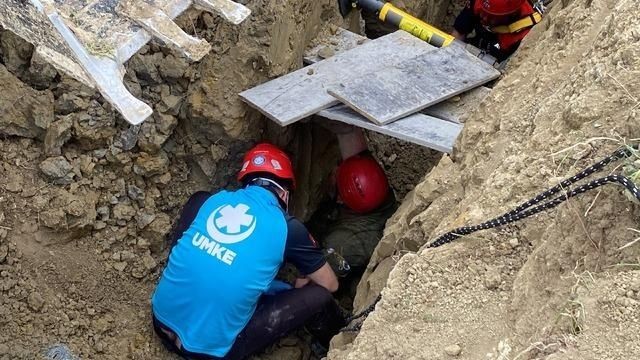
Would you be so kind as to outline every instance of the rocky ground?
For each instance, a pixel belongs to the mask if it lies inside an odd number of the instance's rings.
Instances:
[[[364,309],[382,289],[383,298],[358,335],[344,334],[335,339],[328,359],[628,359],[640,357],[638,317],[638,284],[640,249],[634,240],[638,237],[640,209],[619,186],[610,185],[574,199],[544,214],[494,230],[479,232],[434,250],[423,247],[429,240],[456,227],[480,223],[505,212],[605,156],[639,134],[640,28],[635,2],[627,0],[555,0],[545,20],[532,31],[487,100],[467,120],[453,157],[444,159],[414,188],[390,222],[359,287],[355,307]],[[622,172],[624,161],[609,167],[602,175]]]
[[[384,297],[359,334],[337,336],[329,359],[399,358],[408,359],[466,358],[471,359],[614,359],[638,357],[639,249],[636,243],[639,209],[615,185],[573,200],[546,214],[497,230],[482,232],[435,250],[422,249],[428,240],[456,226],[476,223],[507,210],[615,149],[623,140],[638,137],[640,32],[634,0],[556,0],[548,17],[529,36],[490,96],[467,121],[454,156],[440,159],[438,154],[370,133],[372,152],[382,161],[403,204],[391,221],[360,285],[354,305],[363,309],[384,288]],[[33,48],[5,30],[0,32],[0,227],[0,359],[40,359],[48,347],[62,343],[82,359],[173,359],[154,337],[149,321],[149,298],[167,255],[164,238],[185,199],[194,191],[234,186],[233,176],[243,152],[257,139],[270,139],[294,153],[301,188],[294,200],[294,213],[306,220],[323,194],[322,182],[339,158],[334,140],[320,125],[308,123],[281,130],[242,103],[234,94],[302,65],[302,53],[316,35],[341,22],[333,0],[280,1],[246,0],[253,13],[251,19],[237,28],[211,15],[190,11],[180,19],[181,27],[210,41],[214,50],[199,64],[190,64],[166,49],[152,43],[129,61],[126,81],[132,92],[154,106],[155,116],[138,128],[127,126],[101,97],[32,56]],[[449,24],[461,1],[395,2],[437,24]],[[303,332],[283,340],[258,358],[295,360],[312,358]]]
[[[80,359],[175,359],[163,349],[150,328],[149,299],[168,253],[164,238],[184,202],[193,191],[232,187],[241,156],[257,139],[270,139],[295,154],[301,191],[295,194],[293,209],[303,219],[309,218],[322,194],[321,183],[339,159],[335,139],[320,126],[309,123],[282,129],[274,126],[241,102],[236,93],[302,66],[302,53],[316,35],[341,21],[334,0],[312,1],[247,1],[254,15],[238,28],[208,14],[190,11],[179,19],[180,26],[213,44],[213,51],[198,64],[190,64],[167,49],[151,43],[127,63],[126,84],[133,93],[153,106],[155,115],[138,127],[129,127],[96,92],[67,77],[33,55],[33,47],[8,31],[0,30],[0,160],[0,359],[40,359],[51,345],[64,344]],[[404,196],[434,163],[435,153],[398,142],[386,142],[371,147],[391,172],[399,176],[393,185],[400,196]],[[259,358],[268,359],[307,359],[311,357],[304,332],[283,340]],[[403,152],[423,159],[415,162],[403,156]]]

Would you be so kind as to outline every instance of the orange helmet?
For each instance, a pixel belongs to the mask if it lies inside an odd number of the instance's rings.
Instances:
[[[340,196],[345,205],[354,211],[360,213],[365,213],[373,210],[380,206],[385,200],[387,196],[389,187],[388,181],[384,171],[375,159],[370,156],[355,155],[347,159],[338,167],[336,175],[337,187]]]
[[[522,6],[527,0],[475,0],[479,2],[479,6],[482,11],[488,14],[498,16],[506,15],[514,13],[519,10]]]
[[[291,183],[292,189],[295,188],[295,178],[291,161],[287,154],[282,150],[274,145],[267,143],[260,143],[246,153],[244,157],[242,167],[237,176],[238,181],[242,182],[247,175],[259,173],[268,173],[280,179],[285,180]]]

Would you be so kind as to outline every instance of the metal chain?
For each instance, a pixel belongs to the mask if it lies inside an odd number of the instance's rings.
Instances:
[[[577,174],[569,178],[562,181],[557,185],[539,194],[532,199],[520,205],[505,215],[504,216],[517,214],[530,207],[569,187],[571,185],[595,173],[600,171],[610,164],[621,159],[631,156],[631,149],[624,147],[617,150],[612,154],[589,167],[583,170]]]
[[[555,207],[559,205],[570,198],[599,187],[609,183],[619,183],[626,187],[640,202],[640,189],[629,179],[621,175],[610,175],[596,180],[595,180],[571,190],[560,196],[547,202],[525,210],[515,214],[509,213],[481,224],[469,227],[462,227],[449,232],[439,237],[431,243],[426,246],[429,248],[435,248],[451,242],[463,236],[482,230],[494,228],[518,221]]]
[[[353,321],[363,317],[367,317],[370,313],[374,311],[376,304],[381,300],[382,296],[380,293],[377,298],[373,302],[373,303],[359,313],[347,318],[345,321],[346,324],[350,324]],[[360,330],[362,323],[358,323],[350,327],[341,328],[341,332],[356,332]]]
[[[556,207],[568,199],[610,183],[619,183],[632,193],[634,197],[640,201],[640,190],[633,181],[621,175],[611,175],[591,181],[574,189],[568,190],[569,186],[603,169],[608,165],[618,160],[631,156],[633,150],[638,150],[638,144],[633,147],[622,147],[609,156],[569,178],[564,180],[557,185],[543,192],[512,210],[498,217],[478,225],[458,228],[439,237],[427,245],[428,249],[438,247],[458,239],[463,236],[482,230],[494,228],[518,221]],[[375,307],[382,297],[380,293],[373,303],[361,312],[346,319],[347,324],[360,318],[365,317],[374,311]],[[358,332],[361,328],[363,322],[342,328],[340,332]],[[562,191],[566,191],[562,195],[543,203],[545,200]]]
[[[640,200],[638,196],[638,189],[632,181],[625,177],[620,175],[611,175],[588,183],[568,192],[564,195],[539,206],[533,207],[554,195],[564,190],[567,191],[569,186],[603,169],[608,165],[614,162],[632,155],[632,150],[638,149],[637,145],[633,147],[622,147],[609,156],[588,167],[575,175],[562,181],[557,185],[539,194],[532,199],[523,203],[512,210],[498,217],[481,224],[475,226],[458,228],[442,235],[428,245],[429,248],[434,248],[448,243],[466,235],[482,230],[490,229],[517,221],[533,215],[545,210],[555,207],[569,198],[605,184],[616,182],[622,184]],[[531,210],[536,209],[540,209],[531,214],[527,209]],[[575,191],[584,188],[588,188],[583,191]]]

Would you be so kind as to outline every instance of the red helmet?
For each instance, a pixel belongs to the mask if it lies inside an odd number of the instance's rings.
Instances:
[[[480,9],[487,14],[499,16],[514,13],[519,10],[522,6],[527,0],[475,0],[480,2]]]
[[[246,153],[243,160],[243,165],[237,176],[238,181],[242,181],[247,175],[255,173],[268,173],[278,178],[290,181],[293,189],[295,186],[295,178],[291,161],[287,154],[279,148],[269,143],[260,143]]]
[[[387,196],[389,187],[387,178],[383,170],[376,160],[369,156],[356,155],[347,159],[338,167],[336,175],[337,186],[338,192],[343,202],[351,209],[360,213],[365,213],[374,210],[384,202]]]

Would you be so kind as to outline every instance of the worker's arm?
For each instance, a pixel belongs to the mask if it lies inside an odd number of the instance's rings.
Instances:
[[[466,40],[466,35],[461,33],[456,30],[453,30],[452,34],[457,40],[464,41]]]
[[[338,282],[335,274],[328,264],[324,255],[319,245],[309,233],[304,225],[297,218],[291,217],[287,220],[288,229],[287,240],[284,256],[284,260],[293,264],[298,270],[304,278],[296,280],[295,287],[298,288],[306,285],[311,281],[325,288],[331,292],[335,292],[338,287]]]
[[[459,14],[456,18],[453,26],[454,30],[453,30],[452,34],[457,40],[466,41],[467,35],[473,32],[475,28],[475,25],[480,21],[477,17],[473,12],[472,8],[473,4],[473,1],[470,1],[467,5]]]
[[[350,157],[358,154],[368,149],[366,139],[363,131],[361,128],[335,121],[322,121],[322,126],[336,134],[339,144],[342,159],[344,160]]]
[[[315,283],[327,289],[328,291],[333,292],[337,291],[339,286],[337,278],[335,274],[327,262],[322,267],[313,273],[308,275],[307,278],[308,278]]]
[[[350,157],[358,154],[368,149],[367,143],[362,129],[354,126],[353,125],[351,131],[346,133],[341,134],[337,134],[337,136],[341,153],[342,159],[345,160]]]

